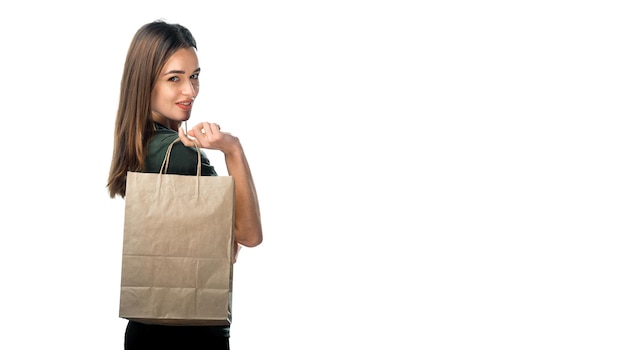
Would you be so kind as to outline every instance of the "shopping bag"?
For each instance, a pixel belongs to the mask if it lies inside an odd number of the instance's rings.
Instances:
[[[166,174],[172,147],[178,138],[168,148],[160,173],[128,172],[125,198],[124,229],[119,316],[126,319],[153,324],[180,325],[230,325],[232,318],[232,309],[234,194],[234,179],[229,176],[200,176],[200,151],[196,148],[198,155],[197,176]]]

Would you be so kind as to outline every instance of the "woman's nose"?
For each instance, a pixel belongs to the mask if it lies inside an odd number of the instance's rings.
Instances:
[[[185,84],[184,94],[192,96],[195,96],[197,93],[197,87],[194,81],[193,80],[189,80],[187,84]]]

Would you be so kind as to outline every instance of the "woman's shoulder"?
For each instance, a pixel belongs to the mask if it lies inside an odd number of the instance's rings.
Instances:
[[[163,150],[163,155],[165,152],[169,146],[173,142],[178,138],[178,134],[174,131],[169,129],[156,129],[154,134],[149,141],[148,146],[149,151],[158,150]]]
[[[154,134],[150,139],[147,146],[147,152],[145,160],[145,172],[155,173],[159,172],[168,148],[178,137],[177,133],[172,130],[161,128],[157,128]],[[176,156],[180,157],[178,148],[175,143],[171,152],[174,153],[174,149],[176,149]]]
[[[162,165],[169,146],[174,143],[172,147],[168,169],[168,173],[172,173],[188,175],[195,175],[197,170],[198,149],[187,147],[181,142],[175,142],[178,137],[178,133],[170,129],[162,128],[157,128],[153,136],[148,143],[148,150],[145,165],[145,172],[158,173]],[[215,171],[204,153],[200,150],[203,175],[215,175]]]

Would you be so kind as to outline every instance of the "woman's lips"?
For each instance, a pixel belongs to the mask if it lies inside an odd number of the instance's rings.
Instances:
[[[178,107],[185,111],[190,111],[192,108],[193,103],[190,99],[189,101],[183,101],[176,103]]]

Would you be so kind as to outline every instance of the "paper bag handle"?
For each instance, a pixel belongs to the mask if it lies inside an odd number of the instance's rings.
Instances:
[[[180,138],[176,138],[168,147],[160,170],[160,174],[166,174],[169,165],[169,161],[171,153],[174,143],[180,141]],[[197,152],[197,176],[201,176],[201,154],[199,149],[196,143],[194,142],[195,147]]]

